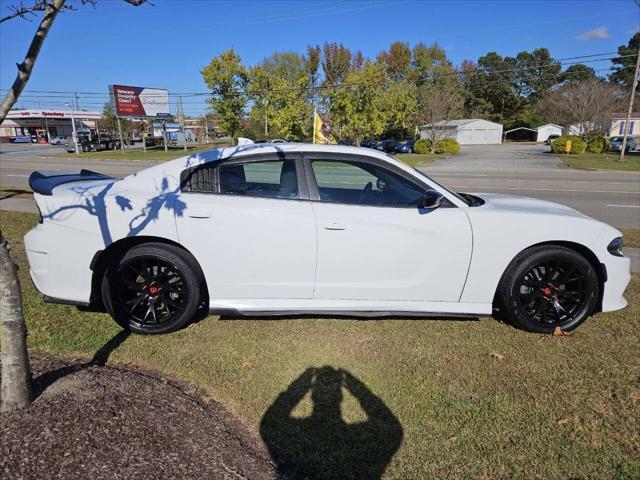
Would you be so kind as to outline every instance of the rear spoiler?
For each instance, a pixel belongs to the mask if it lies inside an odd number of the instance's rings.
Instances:
[[[52,195],[52,190],[57,186],[68,183],[82,181],[89,181],[110,179],[114,177],[84,169],[79,170],[63,171],[62,170],[54,171],[34,171],[30,176],[28,182],[30,187],[33,191],[43,195]]]

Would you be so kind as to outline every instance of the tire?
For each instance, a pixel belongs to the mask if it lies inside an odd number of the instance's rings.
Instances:
[[[106,310],[119,325],[132,332],[144,334],[159,334],[177,331],[193,319],[199,307],[203,283],[201,274],[195,259],[187,252],[175,246],[159,243],[147,243],[133,247],[106,269],[102,283],[102,297]]]
[[[551,333],[558,327],[564,331],[573,330],[586,320],[593,311],[598,299],[600,286],[596,272],[590,262],[582,255],[568,248],[557,246],[540,246],[530,248],[522,252],[511,262],[501,280],[497,293],[497,304],[505,319],[517,327],[527,331],[539,333]]]
[[[89,146],[85,144],[83,144],[82,147],[82,152],[86,152],[84,153],[90,152],[90,150],[91,150]]]

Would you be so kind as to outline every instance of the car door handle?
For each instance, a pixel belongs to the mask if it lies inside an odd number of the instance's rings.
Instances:
[[[347,228],[342,224],[338,222],[333,222],[328,224],[327,224],[323,227],[327,230],[335,231],[344,230]]]
[[[211,213],[207,211],[201,211],[195,210],[197,211],[192,211],[187,213],[187,215],[191,218],[205,219],[211,217]]]

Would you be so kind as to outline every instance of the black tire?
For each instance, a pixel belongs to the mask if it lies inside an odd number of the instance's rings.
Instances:
[[[159,243],[146,243],[131,248],[118,260],[106,269],[102,283],[102,297],[106,310],[119,325],[133,332],[145,334],[158,334],[176,331],[192,320],[199,308],[203,283],[200,271],[194,258],[187,252],[175,246]]]
[[[83,144],[82,147],[82,152],[86,152],[84,153],[90,152],[91,148],[90,149],[89,145]]]
[[[564,331],[573,330],[586,320],[593,311],[599,295],[599,283],[597,275],[591,263],[582,255],[568,248],[557,246],[540,246],[530,248],[520,253],[511,263],[502,277],[497,293],[498,306],[505,319],[517,327],[527,331],[541,333],[552,333],[557,326]]]

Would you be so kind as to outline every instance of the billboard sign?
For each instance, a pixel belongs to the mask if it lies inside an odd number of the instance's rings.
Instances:
[[[112,85],[110,88],[110,93],[116,116],[121,117],[148,117],[165,118],[170,117],[168,90],[143,87]]]

